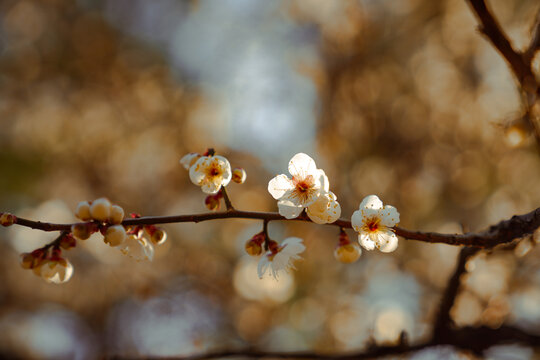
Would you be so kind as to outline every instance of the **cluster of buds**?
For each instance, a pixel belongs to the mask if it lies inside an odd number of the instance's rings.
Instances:
[[[194,185],[200,186],[202,191],[208,195],[205,200],[206,207],[212,211],[219,210],[221,200],[224,196],[223,192],[225,187],[232,181],[241,184],[245,182],[247,175],[245,170],[241,168],[235,168],[233,171],[229,162],[224,156],[215,155],[214,149],[208,149],[204,154],[190,153],[184,156],[180,161],[181,165],[189,172],[190,179]]]
[[[73,266],[66,258],[62,257],[62,251],[60,248],[68,249],[75,246],[75,239],[69,234],[65,235],[62,235],[60,239],[56,241],[54,246],[46,246],[28,253],[21,254],[21,266],[25,269],[31,269],[35,275],[42,277],[45,280],[50,283],[60,284],[68,281],[71,277],[73,273]]]
[[[0,213],[0,225],[5,226],[5,227],[13,225],[16,221],[16,217],[13,215],[9,213]]]
[[[121,242],[121,238],[120,234],[123,232],[125,237],[125,229],[120,225],[124,218],[124,211],[122,207],[112,204],[107,198],[100,198],[93,201],[83,201],[78,204],[75,212],[75,216],[86,223],[74,224],[71,229],[74,236],[80,240],[85,240],[100,229],[105,236],[105,242],[112,246],[119,241]],[[109,239],[107,239],[107,235],[110,231]]]
[[[161,229],[153,225],[137,226],[127,228],[120,224],[124,221],[124,210],[120,206],[112,204],[107,198],[101,198],[91,202],[85,201],[79,203],[75,212],[76,217],[87,222],[83,223],[74,224],[71,229],[73,234],[77,239],[84,240],[88,239],[92,233],[100,231],[104,237],[103,239],[105,243],[112,247],[118,248],[121,252],[139,261],[144,260],[152,260],[154,252],[153,244],[156,245],[162,244],[166,239],[166,233]],[[131,214],[132,219],[141,216],[137,214]]]

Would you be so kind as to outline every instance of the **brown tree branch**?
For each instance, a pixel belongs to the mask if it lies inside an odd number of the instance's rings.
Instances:
[[[529,334],[517,328],[503,325],[497,329],[485,327],[467,327],[459,329],[450,329],[441,337],[432,339],[428,341],[413,345],[402,344],[394,346],[373,346],[364,351],[351,353],[337,354],[329,354],[314,352],[279,352],[261,351],[249,349],[243,350],[227,350],[210,352],[197,355],[172,357],[130,357],[114,356],[109,359],[123,360],[132,359],[161,360],[198,360],[232,358],[241,358],[264,359],[268,358],[291,359],[343,360],[362,359],[371,359],[391,355],[399,355],[417,351],[431,347],[446,345],[473,352],[479,355],[487,349],[495,345],[517,343],[525,344],[536,348],[540,347],[540,335]]]
[[[498,245],[508,243],[517,238],[530,234],[540,226],[540,207],[526,214],[514,216],[507,220],[502,221],[482,232],[461,234],[444,234],[432,232],[425,232],[408,230],[400,227],[394,227],[395,233],[403,238],[431,243],[441,243],[452,245],[491,248]],[[266,221],[299,221],[312,222],[304,213],[296,219],[286,219],[278,213],[270,212],[258,212],[235,210],[230,210],[223,212],[212,212],[196,214],[168,216],[150,216],[123,220],[122,225],[126,226],[192,222],[196,223],[210,220],[236,218],[265,220]],[[34,221],[18,217],[14,224],[44,231],[69,231],[74,224],[59,224]],[[351,221],[344,219],[340,219],[329,225],[352,229]]]
[[[540,8],[536,15],[535,22],[531,30],[532,37],[529,46],[523,55],[526,62],[531,63],[537,51],[540,50]]]
[[[513,48],[508,38],[491,12],[486,5],[485,0],[467,0],[481,24],[479,29],[499,52],[507,62],[518,81],[526,99],[525,119],[532,130],[537,144],[540,148],[540,128],[531,112],[532,107],[540,96],[540,86],[536,80],[532,65],[532,61],[536,52],[540,46],[540,10],[538,11],[534,25],[533,25],[531,41],[526,51],[522,53]]]
[[[479,30],[483,33],[509,64],[514,74],[518,80],[521,86],[525,91],[530,90],[536,93],[538,86],[530,63],[524,55],[513,49],[511,44],[506,35],[493,15],[486,5],[484,0],[467,0],[480,22]]]
[[[433,339],[442,339],[448,336],[452,323],[450,315],[450,311],[455,302],[455,300],[458,294],[461,282],[461,277],[466,271],[466,263],[469,258],[478,252],[478,248],[465,247],[460,251],[456,267],[449,281],[441,300],[441,304],[435,322],[433,332]]]

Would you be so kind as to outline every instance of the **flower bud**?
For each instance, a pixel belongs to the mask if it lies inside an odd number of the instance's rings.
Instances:
[[[111,208],[111,204],[109,200],[105,198],[100,198],[94,201],[93,201],[90,207],[90,213],[92,218],[101,222],[104,222],[108,220],[110,214]]]
[[[252,240],[248,240],[250,241],[246,242],[245,247],[246,253],[251,256],[258,256],[262,254],[262,246],[256,242]]]
[[[121,245],[125,240],[127,235],[124,227],[120,225],[115,225],[107,228],[104,238],[104,242],[108,244],[109,246],[113,247]]]
[[[245,170],[241,168],[235,168],[232,173],[232,181],[233,181],[239,184],[243,184],[245,182],[247,175]]]
[[[92,232],[92,228],[89,223],[76,223],[78,224],[73,224],[71,228],[71,231],[74,237],[80,240],[84,240],[88,239],[91,235],[93,231]]]
[[[22,268],[25,269],[32,269],[33,267],[35,258],[34,257],[31,253],[22,253],[20,257],[20,263]]]
[[[88,201],[81,201],[83,202],[79,202],[75,211],[75,216],[79,219],[85,221],[91,220],[92,218],[90,212],[90,205]]]
[[[73,267],[70,262],[66,259],[59,257],[58,258],[49,260],[44,263],[41,267],[40,272],[41,277],[50,283],[60,284],[68,281],[71,277],[73,273]]]
[[[246,242],[245,247],[245,249],[248,255],[253,256],[257,256],[261,255],[263,251],[262,246],[266,238],[266,234],[264,232],[260,232],[260,233],[255,234],[250,240]]]
[[[65,236],[60,240],[60,247],[66,250],[68,250],[76,246],[76,240],[72,234],[69,234]]]
[[[348,243],[350,244],[340,245],[335,249],[334,254],[335,258],[340,262],[345,263],[351,263],[357,261],[361,254],[361,250],[360,247],[352,243]]]
[[[151,234],[151,240],[154,245],[159,245],[163,244],[166,240],[167,239],[167,235],[165,231],[159,228],[155,228],[157,229]]]
[[[221,192],[221,191],[214,195],[208,195],[205,200],[205,204],[208,209],[212,211],[218,211],[220,207],[220,203],[223,196]]]
[[[117,205],[112,205],[110,209],[109,222],[112,224],[121,224],[124,218],[124,212],[123,208]]]
[[[0,224],[6,227],[9,226],[13,225],[16,221],[16,217],[13,215],[9,213],[1,213],[0,216]]]

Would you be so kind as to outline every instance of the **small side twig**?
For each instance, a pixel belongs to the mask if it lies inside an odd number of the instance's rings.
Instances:
[[[225,187],[222,187],[221,190],[226,207],[227,211],[234,211],[234,207],[233,206],[226,190]]]

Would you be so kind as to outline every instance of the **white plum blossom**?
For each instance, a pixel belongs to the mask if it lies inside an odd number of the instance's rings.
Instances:
[[[336,195],[332,192],[330,192],[321,194],[317,200],[312,204],[307,207],[307,214],[310,219],[315,223],[319,224],[332,223],[339,219],[341,215],[341,209],[340,205],[337,201]]]
[[[398,247],[398,238],[394,233],[392,227],[396,225],[399,221],[399,213],[395,207],[388,205],[384,206],[381,200],[375,195],[369,195],[363,199],[358,209],[353,213],[351,221],[353,227],[359,234],[359,242],[361,246],[368,250],[372,250],[376,247],[383,252],[392,252]]]
[[[203,192],[209,194],[215,194],[224,186],[228,185],[231,179],[232,175],[231,167],[229,162],[225,157],[215,155],[217,156],[201,156],[189,169],[190,180],[196,185],[200,186]]]
[[[278,175],[269,181],[268,188],[269,192],[278,202],[279,213],[286,218],[290,219],[298,217],[304,209],[317,201],[321,195],[327,193],[329,189],[328,179],[323,170],[317,169],[314,160],[304,153],[298,153],[290,160],[288,169],[293,178],[289,178],[284,174]]]
[[[51,283],[59,284],[67,282],[71,277],[73,273],[73,267],[71,263],[66,259],[62,258],[47,260],[44,264],[39,267],[39,271],[42,278]]]
[[[118,247],[123,254],[129,256],[137,261],[141,261],[145,260],[152,261],[154,253],[154,248],[149,240],[144,237],[131,234],[127,236],[124,242]]]
[[[290,268],[294,269],[293,261],[301,258],[298,254],[302,253],[305,249],[302,239],[297,237],[291,237],[284,240],[281,245],[272,251],[272,249],[262,256],[258,264],[258,275],[261,279],[269,268],[270,270],[270,274],[277,280],[279,271],[284,270],[288,272]]]

